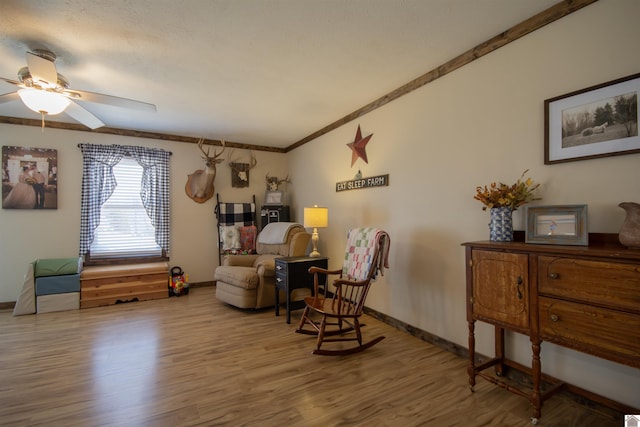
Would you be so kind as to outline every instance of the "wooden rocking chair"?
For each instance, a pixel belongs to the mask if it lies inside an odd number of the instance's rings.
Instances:
[[[305,298],[306,305],[296,332],[317,336],[317,348],[311,353],[322,355],[346,355],[363,351],[381,341],[385,336],[380,336],[363,344],[360,319],[371,283],[380,271],[383,275],[383,270],[388,267],[389,236],[385,231],[374,228],[356,228],[349,231],[344,264],[342,270],[329,270],[311,266],[309,272],[314,275],[314,295]],[[352,348],[331,350],[320,349],[324,342],[357,341],[358,345]],[[319,293],[319,275],[340,275],[332,282],[333,289],[324,289],[324,293]],[[315,314],[319,314],[321,318],[318,322],[310,317]],[[354,331],[356,336],[343,336]],[[310,325],[311,329],[304,329],[305,325]]]

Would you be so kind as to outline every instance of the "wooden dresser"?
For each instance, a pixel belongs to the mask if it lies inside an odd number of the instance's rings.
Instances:
[[[527,244],[520,242],[497,243],[488,241],[464,243],[466,254],[467,316],[469,331],[469,384],[473,391],[476,375],[530,400],[533,407],[532,423],[537,423],[544,400],[566,384],[556,382],[542,393],[541,388],[542,375],[540,355],[541,343],[546,341],[640,369],[640,251],[628,249],[619,244],[616,234],[590,234],[590,246],[566,246]],[[529,335],[532,347],[532,368],[520,366],[506,358],[504,348],[504,329]],[[476,364],[474,327],[477,319],[495,326],[495,357],[483,364]],[[532,377],[532,389],[527,391],[508,385],[500,379],[505,365],[529,371]],[[494,366],[495,376],[483,371]],[[624,410],[633,409],[620,405]]]

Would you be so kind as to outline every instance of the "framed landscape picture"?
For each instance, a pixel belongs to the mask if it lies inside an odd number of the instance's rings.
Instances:
[[[640,73],[553,98],[544,101],[545,115],[545,164],[550,164],[634,153],[640,153],[640,138],[638,134],[638,115],[637,102],[640,89]]]
[[[2,209],[57,209],[57,193],[58,187],[57,176],[58,172],[57,157],[57,149],[30,148],[15,146],[2,146]]]

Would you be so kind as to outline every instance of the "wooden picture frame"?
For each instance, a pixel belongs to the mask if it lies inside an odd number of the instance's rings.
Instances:
[[[588,246],[587,215],[587,205],[582,205],[529,206],[526,210],[526,230],[525,243],[536,244],[573,245]]]
[[[250,186],[250,176],[249,172],[251,168],[251,165],[246,163],[233,163],[229,163],[231,171],[231,180],[233,188],[245,188]]]
[[[544,164],[551,164],[636,153],[640,153],[640,137],[638,133],[638,117],[637,102],[640,89],[640,73],[549,99],[544,101],[545,131]]]

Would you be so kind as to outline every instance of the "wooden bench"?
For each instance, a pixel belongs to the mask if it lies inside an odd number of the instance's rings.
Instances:
[[[168,297],[169,268],[166,262],[151,263],[130,265],[86,266],[80,275],[80,308],[86,308],[132,301],[140,301],[164,298]]]

